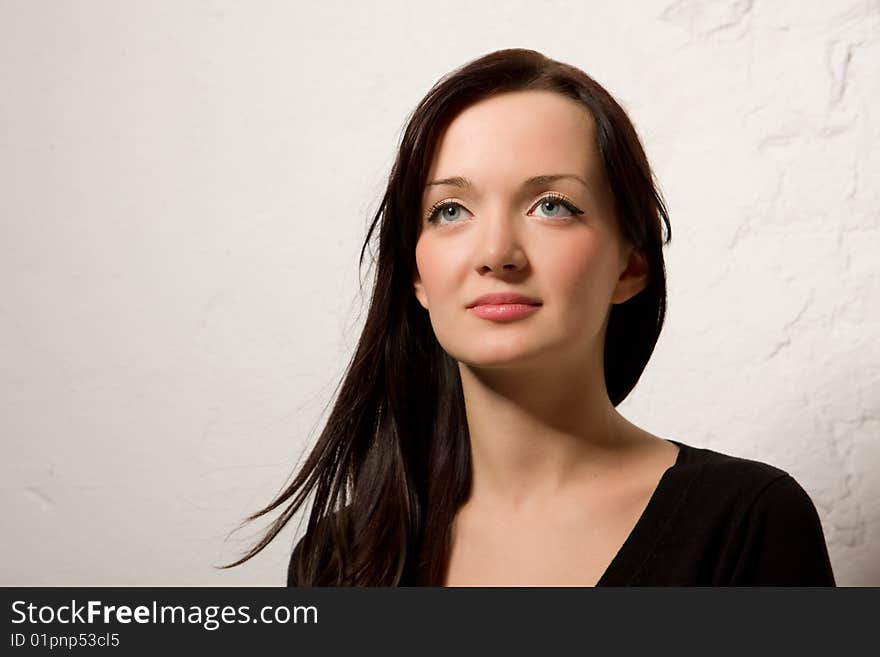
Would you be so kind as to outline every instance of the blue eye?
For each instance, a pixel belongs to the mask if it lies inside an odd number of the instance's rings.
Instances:
[[[582,214],[584,213],[563,196],[555,193],[544,195],[535,207],[539,207],[548,204],[559,208],[560,206],[566,209],[570,212],[570,216]],[[551,215],[551,218],[557,217],[559,215]],[[564,214],[562,218],[566,218]]]
[[[463,210],[465,209],[460,203],[453,201],[443,201],[432,208],[429,212],[427,219],[428,222],[433,223],[438,223],[438,215],[443,214],[443,217],[455,220],[456,216],[454,215],[450,217],[448,213],[449,210],[459,209]]]
[[[551,205],[551,212],[554,205],[557,209],[561,207],[569,211],[570,215],[557,215],[555,214],[545,215],[546,218],[555,218],[566,219],[574,215],[583,214],[583,211],[578,208],[570,201],[565,197],[559,194],[553,193],[544,196],[532,207],[532,211],[539,206]],[[443,218],[452,220],[443,224],[455,223],[458,215],[455,213],[450,214],[450,211],[457,210],[466,210],[463,205],[455,201],[447,200],[435,204],[428,212],[426,219],[429,223],[440,223],[439,220],[441,213]]]

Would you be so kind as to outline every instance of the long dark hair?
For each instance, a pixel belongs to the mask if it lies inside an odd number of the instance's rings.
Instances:
[[[378,226],[376,272],[366,322],[327,423],[301,469],[274,501],[245,520],[252,521],[288,503],[257,544],[240,559],[224,567],[233,567],[257,555],[280,531],[313,493],[314,497],[305,534],[295,547],[289,566],[289,582],[298,586],[441,585],[445,579],[453,518],[469,494],[471,482],[470,442],[458,367],[436,340],[428,315],[415,296],[413,282],[423,189],[439,134],[461,110],[482,99],[508,91],[551,90],[582,103],[595,121],[598,147],[614,197],[616,214],[624,239],[646,255],[650,281],[640,293],[611,308],[604,349],[604,374],[609,401],[616,407],[634,387],[652,354],[665,318],[666,282],[662,246],[672,238],[668,215],[637,133],[623,109],[604,88],[582,71],[529,49],[504,49],[487,54],[441,77],[409,116],[383,198],[369,228],[360,253],[360,264]]]

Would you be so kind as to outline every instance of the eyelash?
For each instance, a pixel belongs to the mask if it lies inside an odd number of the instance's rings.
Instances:
[[[532,207],[536,207],[542,203],[550,200],[559,203],[564,206],[575,216],[584,213],[578,208],[566,197],[558,193],[553,192],[545,195]],[[447,199],[439,202],[430,208],[425,219],[430,223],[437,223],[437,216],[439,212],[447,207],[451,207],[455,206],[464,207],[460,203],[453,201]],[[563,217],[556,220],[561,222],[569,220],[573,217]]]

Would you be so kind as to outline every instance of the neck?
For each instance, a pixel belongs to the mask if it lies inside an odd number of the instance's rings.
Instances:
[[[459,363],[471,444],[473,484],[470,500],[480,504],[515,510],[540,509],[544,501],[595,477],[612,463],[614,455],[635,440],[634,427],[619,414],[610,402],[605,385],[601,354],[597,354],[586,367],[583,361],[549,365],[545,360],[539,365],[497,368],[479,368]]]

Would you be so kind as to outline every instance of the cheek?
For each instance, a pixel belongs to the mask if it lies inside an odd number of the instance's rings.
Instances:
[[[423,287],[430,288],[430,282],[432,278],[433,270],[433,259],[431,251],[425,244],[425,240],[420,238],[416,245],[415,254],[416,264],[419,278]]]
[[[417,242],[415,254],[418,272],[425,294],[433,305],[441,303],[449,296],[452,283],[452,278],[454,270],[453,265],[450,261],[450,250],[441,248],[440,244],[426,236]]]
[[[616,278],[616,252],[609,244],[597,239],[585,239],[570,242],[557,249],[553,258],[548,258],[546,264],[547,270],[552,278],[550,282],[562,299],[576,304],[589,306],[610,304],[610,300]]]

